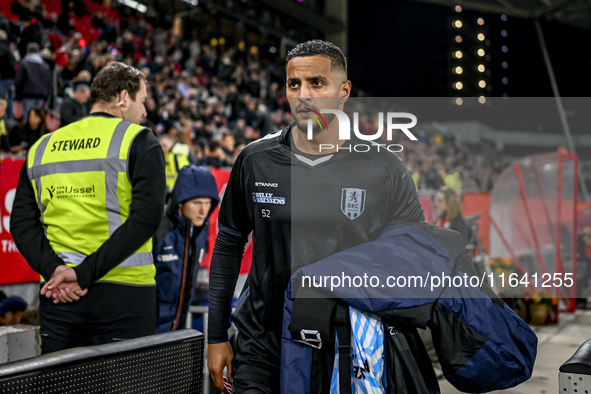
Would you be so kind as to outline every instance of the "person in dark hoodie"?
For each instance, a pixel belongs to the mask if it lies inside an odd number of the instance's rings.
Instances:
[[[14,83],[14,78],[16,74],[15,70],[18,65],[18,63],[14,57],[10,49],[10,45],[8,41],[8,36],[6,31],[0,29],[0,99],[10,99],[10,90]]]
[[[14,79],[15,93],[15,101],[22,102],[22,114],[25,119],[28,115],[31,108],[39,106],[43,106],[53,93],[53,86],[51,70],[39,54],[40,48],[37,42],[32,42],[27,45],[27,54],[22,60],[19,66]]]
[[[199,263],[198,259],[202,250],[206,244],[208,236],[208,218],[219,202],[219,197],[215,179],[208,169],[190,163],[179,171],[177,180],[170,200],[165,211],[164,217],[154,238],[154,246],[153,250],[156,269],[157,292],[159,303],[159,319],[157,332],[161,333],[184,328],[186,317],[193,288],[196,279]]]

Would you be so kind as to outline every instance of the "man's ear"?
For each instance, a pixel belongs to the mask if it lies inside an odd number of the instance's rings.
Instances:
[[[341,101],[340,99],[341,104],[344,104],[348,99],[350,95],[351,91],[351,82],[348,80],[341,84],[340,95]]]
[[[125,89],[123,89],[120,93],[118,98],[119,98],[118,102],[117,102],[116,106],[125,107],[127,107],[127,103],[129,99],[129,94],[127,90]]]

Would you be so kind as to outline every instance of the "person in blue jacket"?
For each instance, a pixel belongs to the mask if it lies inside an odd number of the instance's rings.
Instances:
[[[154,245],[153,252],[157,271],[156,276],[157,292],[159,303],[159,319],[157,331],[159,333],[176,330],[184,328],[192,291],[196,279],[199,263],[199,257],[206,244],[208,236],[208,221],[209,217],[219,202],[219,197],[215,179],[207,168],[190,164],[179,171],[178,176],[171,199],[167,205],[163,219],[157,232],[153,239]]]

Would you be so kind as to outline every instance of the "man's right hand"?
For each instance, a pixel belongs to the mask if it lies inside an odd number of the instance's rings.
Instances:
[[[63,302],[61,303],[78,301],[80,298],[88,293],[88,289],[82,290],[77,281],[76,275],[73,269],[66,265],[60,265],[55,270],[50,279],[43,287],[40,293],[48,298],[53,298],[53,302],[56,303]]]
[[[225,390],[223,379],[223,374],[224,368],[228,368],[228,375],[231,381],[233,380],[233,352],[229,342],[224,342],[220,343],[208,344],[208,368],[211,374],[213,382],[217,388],[223,391]]]

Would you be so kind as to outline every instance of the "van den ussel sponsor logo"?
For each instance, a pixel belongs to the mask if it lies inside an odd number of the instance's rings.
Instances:
[[[47,189],[50,194],[50,198],[53,199],[53,197],[60,198],[92,198],[96,196],[95,191],[95,185],[81,185],[77,186],[71,185],[67,185],[63,186],[51,186],[51,190]]]
[[[274,204],[284,205],[286,201],[285,197],[277,197],[272,194],[274,193],[263,193],[253,192],[252,195],[253,201],[257,203],[261,203]]]

